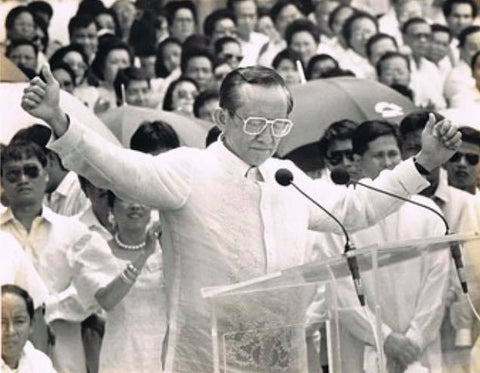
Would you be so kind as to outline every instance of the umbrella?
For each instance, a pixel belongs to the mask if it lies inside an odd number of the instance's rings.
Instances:
[[[3,53],[0,53],[0,82],[27,82],[28,80],[27,76],[11,61],[5,57]]]
[[[23,91],[27,84],[23,83],[0,83],[0,112],[4,114],[2,119],[0,133],[0,142],[7,144],[13,136],[18,130],[29,126],[36,123],[41,124],[45,123],[30,115],[21,108],[21,99]],[[62,90],[60,91],[60,105],[65,112],[70,116],[79,120],[85,125],[93,129],[107,140],[119,145],[120,143],[115,137],[96,115],[80,101],[70,94]]]
[[[141,124],[145,121],[152,121],[159,120],[171,125],[178,135],[182,145],[200,148],[205,148],[205,139],[207,135],[208,128],[213,126],[197,119],[189,118],[176,113],[134,106],[125,105],[117,108],[112,109],[98,115],[111,131],[125,147],[129,147],[131,137]]]
[[[331,123],[342,119],[349,119],[360,122],[372,119],[382,119],[397,122],[405,115],[414,110],[415,106],[410,100],[389,87],[374,81],[358,79],[351,77],[339,77],[335,78],[314,80],[302,85],[298,85],[291,88],[294,102],[294,107],[290,117],[294,123],[291,133],[282,141],[277,152],[279,156],[284,157],[290,153],[289,158],[294,159],[297,153],[292,152],[299,148],[312,149],[316,146],[311,144],[316,142]]]

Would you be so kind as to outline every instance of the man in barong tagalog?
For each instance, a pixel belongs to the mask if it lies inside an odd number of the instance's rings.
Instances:
[[[110,144],[60,108],[58,83],[53,78],[48,67],[42,68],[44,79],[34,78],[24,92],[21,105],[28,113],[47,122],[54,131],[55,138],[48,146],[60,155],[65,167],[82,175],[99,187],[109,189],[122,198],[129,198],[158,209],[163,227],[162,246],[168,257],[164,263],[171,304],[166,372],[213,372],[213,362],[209,304],[202,298],[200,288],[232,284],[304,263],[307,257],[306,238],[307,230],[340,232],[338,225],[291,187],[277,185],[274,174],[279,168],[287,168],[292,172],[298,185],[340,219],[349,231],[365,228],[383,219],[401,206],[400,202],[364,188],[359,189],[340,187],[312,180],[289,161],[272,158],[282,138],[288,134],[294,124],[287,118],[293,107],[292,97],[281,77],[271,69],[258,66],[235,69],[225,77],[220,90],[220,107],[215,113],[215,119],[222,132],[219,140],[205,149],[182,147],[157,156],[146,155]],[[306,372],[306,348],[303,328],[261,332],[265,319],[274,320],[279,324],[290,324],[295,312],[303,312],[293,299],[276,299],[266,296],[262,307],[239,303],[221,323],[231,326],[234,332],[223,354],[229,359],[229,372]],[[409,198],[429,185],[422,175],[442,164],[452,156],[461,143],[461,134],[448,120],[437,122],[431,116],[423,134],[422,149],[417,155],[401,163],[393,170],[385,170],[374,181],[373,186]]]

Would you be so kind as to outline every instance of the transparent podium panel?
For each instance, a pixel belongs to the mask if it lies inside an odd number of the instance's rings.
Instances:
[[[320,365],[328,365],[330,373],[370,372],[387,372],[388,356],[384,356],[384,339],[392,329],[407,335],[420,344],[434,342],[440,326],[438,320],[449,282],[456,281],[450,268],[451,264],[449,245],[453,242],[461,243],[465,248],[467,243],[478,243],[478,235],[454,235],[446,237],[397,242],[382,246],[375,245],[354,250],[360,271],[367,306],[361,307],[345,255],[294,267],[236,284],[202,289],[202,296],[210,303],[212,352],[214,359],[214,372],[236,373],[243,372],[294,373],[321,372]],[[478,291],[478,270],[480,261],[470,267],[466,262],[466,271],[472,294]],[[464,260],[470,262],[467,256],[479,258],[478,245],[467,254],[464,249]],[[423,355],[419,362],[424,363]]]

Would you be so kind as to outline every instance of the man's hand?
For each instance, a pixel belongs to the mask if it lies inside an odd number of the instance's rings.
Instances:
[[[420,355],[420,350],[418,346],[413,342],[403,335],[398,333],[393,332],[389,334],[384,343],[384,351],[388,358],[396,360],[400,365],[404,367],[408,367],[412,363],[418,360]]]
[[[419,164],[429,171],[441,166],[450,159],[459,147],[461,143],[461,134],[456,127],[447,119],[442,120],[435,123],[435,117],[433,113],[430,113],[428,121],[422,133],[422,149],[416,158]]]
[[[50,126],[57,136],[63,135],[68,127],[68,120],[65,114],[59,105],[60,89],[59,84],[52,75],[49,65],[45,65],[41,72],[45,81],[38,77],[33,78],[25,89],[22,98],[21,105],[24,110],[35,117],[43,120]]]

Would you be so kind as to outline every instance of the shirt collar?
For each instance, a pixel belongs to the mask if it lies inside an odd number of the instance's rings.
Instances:
[[[0,215],[0,225],[3,225],[10,221],[16,220],[16,219],[11,208],[9,207],[1,214]],[[42,207],[42,211],[40,215],[40,217],[47,221],[51,223],[53,223],[53,222],[55,218],[55,214],[47,207],[43,205]]]
[[[65,176],[56,189],[51,193],[54,194],[58,194],[65,197],[68,195],[72,187],[72,184],[76,183],[75,182],[77,177],[76,174],[71,171],[70,170]]]
[[[247,173],[249,172],[252,166],[248,164],[236,155],[223,144],[222,136],[220,136],[218,140],[209,147],[216,155],[218,159],[220,159],[223,165],[225,165],[227,171],[233,176],[237,178],[246,178]],[[259,171],[263,178],[265,178],[265,164],[268,160],[261,165],[257,167]]]

